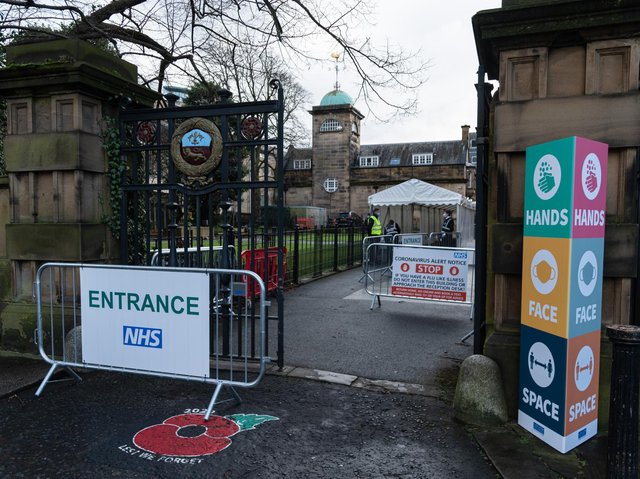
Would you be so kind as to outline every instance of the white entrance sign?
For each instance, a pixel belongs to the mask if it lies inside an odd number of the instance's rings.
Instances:
[[[415,245],[422,245],[422,235],[418,234],[416,235],[401,235],[401,242],[402,244]]]
[[[464,302],[467,298],[467,283],[469,259],[470,252],[453,249],[421,248],[398,247],[393,250],[392,278],[391,293],[395,296],[405,296],[419,298]]]
[[[203,377],[209,377],[209,276],[203,272],[183,272],[137,269],[81,268],[80,275],[82,288],[81,311],[83,363]]]

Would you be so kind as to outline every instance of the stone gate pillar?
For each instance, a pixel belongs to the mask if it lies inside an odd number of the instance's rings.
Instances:
[[[510,413],[514,416],[518,399],[518,358],[521,315],[525,158],[526,147],[570,136],[589,138],[609,145],[602,296],[602,325],[627,324],[640,317],[639,248],[638,202],[638,153],[640,149],[640,8],[635,0],[609,2],[594,0],[502,0],[502,8],[479,12],[472,18],[479,60],[490,80],[499,81],[499,88],[493,97],[489,141],[490,152],[486,163],[488,178],[487,306],[486,310],[487,336],[483,352],[500,364]],[[608,423],[611,349],[609,341],[602,334],[599,414],[600,426]]]
[[[108,227],[103,222],[104,215],[109,213],[109,187],[106,176],[107,163],[100,139],[105,117],[116,116],[123,97],[150,107],[157,96],[151,91],[137,85],[137,67],[87,43],[75,39],[7,46],[7,67],[0,71],[0,95],[6,100],[8,128],[5,144],[7,186],[1,191],[0,222],[0,319],[0,351],[13,351],[21,353],[36,353],[37,349],[33,342],[33,332],[36,326],[36,310],[33,297],[33,284],[38,267],[48,261],[81,262],[112,262],[118,257],[117,246]]]

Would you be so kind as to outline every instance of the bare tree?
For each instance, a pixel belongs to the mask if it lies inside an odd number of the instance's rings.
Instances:
[[[0,30],[5,33],[18,31],[58,38],[102,39],[110,42],[119,56],[139,65],[142,83],[161,91],[165,81],[186,84],[186,80],[207,81],[205,56],[210,54],[208,44],[224,45],[228,48],[247,48],[256,57],[277,52],[286,65],[302,66],[307,62],[326,61],[325,54],[315,56],[312,50],[317,42],[329,40],[335,50],[341,51],[346,65],[360,76],[362,82],[358,97],[362,98],[369,109],[381,102],[401,113],[412,113],[416,106],[415,89],[425,82],[425,63],[418,60],[417,52],[407,52],[387,46],[375,47],[368,37],[360,35],[369,23],[369,8],[366,0],[113,0],[101,6],[88,0],[0,0]],[[406,92],[405,101],[399,101],[398,90]],[[387,89],[393,89],[394,95],[386,96]]]
[[[269,51],[262,51],[261,55],[256,55],[250,47],[245,44],[237,45],[230,45],[224,42],[220,42],[215,45],[208,45],[202,55],[205,62],[202,72],[216,84],[228,89],[233,92],[238,102],[270,100],[276,93],[270,85],[270,80],[277,77],[285,92],[284,119],[285,128],[284,137],[285,145],[300,145],[308,139],[309,134],[304,122],[299,118],[298,114],[302,108],[309,100],[310,95],[299,82],[292,72],[288,71],[287,67],[279,56],[273,54]]]

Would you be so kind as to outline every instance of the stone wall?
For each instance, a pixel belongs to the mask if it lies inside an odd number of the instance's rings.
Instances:
[[[109,213],[109,190],[105,174],[108,167],[101,141],[101,130],[105,116],[117,116],[119,101],[125,93],[135,103],[151,106],[157,95],[136,85],[137,72],[135,67],[102,50],[78,40],[59,40],[36,44],[11,45],[6,48],[8,66],[0,71],[0,94],[6,99],[8,128],[5,144],[7,178],[0,182],[0,278],[0,350],[34,354],[33,332],[37,323],[33,301],[33,286],[39,265],[50,261],[83,262],[114,262],[118,256],[114,238],[102,219],[104,214]]]

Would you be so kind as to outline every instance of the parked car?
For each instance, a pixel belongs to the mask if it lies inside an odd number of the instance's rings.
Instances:
[[[342,227],[350,227],[352,226],[357,227],[361,227],[364,222],[362,218],[357,214],[353,212],[349,211],[350,212],[340,212],[334,222],[335,226]]]

